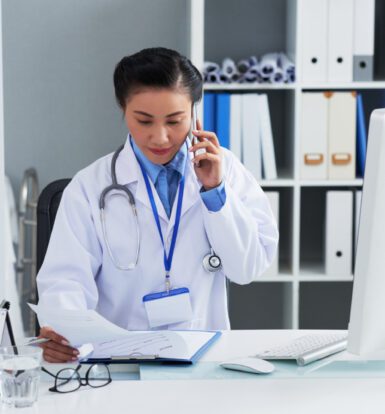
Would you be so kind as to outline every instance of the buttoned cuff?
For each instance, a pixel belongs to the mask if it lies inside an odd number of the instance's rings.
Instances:
[[[201,188],[200,193],[203,201],[208,210],[212,212],[216,212],[220,210],[224,205],[226,201],[226,194],[224,182],[223,180],[220,185],[210,190],[205,191],[203,187]]]

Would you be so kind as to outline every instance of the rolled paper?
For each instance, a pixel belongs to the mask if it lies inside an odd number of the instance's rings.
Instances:
[[[278,66],[278,54],[276,53],[269,53],[262,56],[259,64],[262,76],[264,77],[269,76],[273,73],[274,73],[276,69]]]
[[[207,81],[208,83],[212,83],[217,84],[221,83],[221,81],[219,73],[215,72],[211,72],[206,75]]]
[[[220,67],[217,63],[208,61],[205,61],[203,67],[203,73],[208,73],[206,74],[213,72],[219,72],[220,68]]]
[[[250,63],[248,59],[241,59],[237,64],[237,68],[240,74],[244,74],[245,73],[249,70],[250,66]]]

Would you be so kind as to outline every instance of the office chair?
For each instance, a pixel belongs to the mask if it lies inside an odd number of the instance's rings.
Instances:
[[[36,258],[37,272],[39,272],[45,257],[51,234],[59,205],[61,200],[62,194],[65,188],[71,180],[69,179],[60,179],[49,184],[44,188],[39,197],[37,207],[37,235]],[[36,333],[38,334],[40,328],[36,319]],[[38,293],[36,287],[36,300],[38,300]]]
[[[39,271],[44,260],[50,237],[53,227],[59,205],[61,200],[62,194],[65,188],[71,180],[69,179],[60,179],[48,184],[41,193],[38,200],[37,211],[37,272]]]

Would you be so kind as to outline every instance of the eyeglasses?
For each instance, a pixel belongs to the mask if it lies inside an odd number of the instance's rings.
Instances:
[[[76,368],[65,368],[57,372],[56,375],[51,373],[42,366],[42,371],[55,378],[55,383],[53,387],[49,388],[49,391],[53,392],[66,393],[72,392],[77,390],[82,386],[88,385],[94,388],[104,387],[112,381],[109,369],[106,364],[94,364],[89,367],[85,375],[85,378],[81,378],[79,371],[82,366],[80,363]]]

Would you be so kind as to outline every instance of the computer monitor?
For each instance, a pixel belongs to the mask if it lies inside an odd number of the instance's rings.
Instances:
[[[354,354],[363,355],[378,351],[385,351],[385,109],[379,109],[372,112],[370,119],[368,143],[362,199],[356,256],[352,303],[350,317],[348,341],[348,351]]]

